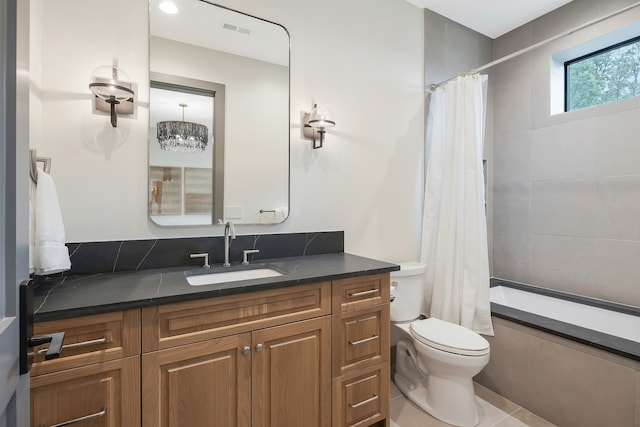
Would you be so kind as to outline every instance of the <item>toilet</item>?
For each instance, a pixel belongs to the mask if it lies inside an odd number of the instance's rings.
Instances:
[[[424,263],[400,263],[401,270],[391,273],[391,319],[393,332],[399,339],[397,345],[394,381],[399,390],[414,403],[436,418],[454,426],[469,427],[477,425],[479,421],[478,409],[472,379],[489,363],[490,349],[488,341],[478,334],[462,326],[434,318],[419,319],[424,292]]]

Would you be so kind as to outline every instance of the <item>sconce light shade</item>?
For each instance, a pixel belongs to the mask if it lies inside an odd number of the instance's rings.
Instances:
[[[112,127],[117,127],[117,122],[116,105],[133,97],[134,93],[132,86],[131,80],[127,73],[120,69],[115,63],[113,66],[105,65],[101,66],[95,69],[91,76],[91,82],[88,87],[94,95],[105,100],[110,106],[111,123]]]
[[[310,117],[309,121],[309,125],[312,127],[322,129],[335,126],[335,122],[333,112],[329,108],[325,107],[318,107],[315,105]]]
[[[315,131],[313,134],[313,149],[321,148],[323,145],[325,130],[327,128],[335,126],[335,121],[333,113],[328,107],[318,107],[316,103],[305,126],[312,127],[319,135],[319,142],[316,142]]]

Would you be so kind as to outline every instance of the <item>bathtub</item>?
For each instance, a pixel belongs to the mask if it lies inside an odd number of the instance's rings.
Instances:
[[[493,315],[601,349],[640,361],[640,308],[633,307],[554,291],[533,286],[510,282],[492,278],[492,286],[490,290],[491,309]]]
[[[491,360],[483,372],[474,377],[475,381],[558,426],[569,427],[640,426],[640,312],[639,308],[558,292],[538,287],[492,278],[490,291],[492,316],[495,335],[486,337],[491,346]]]

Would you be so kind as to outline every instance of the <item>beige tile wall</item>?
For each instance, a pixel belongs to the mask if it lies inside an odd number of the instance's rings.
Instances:
[[[474,379],[479,383],[534,413],[559,426],[567,427],[640,426],[640,363],[576,343],[500,319],[494,318],[495,337],[487,337],[491,345],[491,360],[487,367]]]
[[[633,305],[640,306],[640,209],[640,145],[637,137],[640,133],[640,99],[636,98],[570,113],[550,115],[550,57],[556,52],[640,20],[640,7],[494,67],[490,81],[494,92],[492,211],[493,253],[492,276]],[[494,41],[494,57],[497,58],[573,28],[588,21],[631,4],[633,0],[600,1],[592,0],[575,0],[569,4],[499,38]]]

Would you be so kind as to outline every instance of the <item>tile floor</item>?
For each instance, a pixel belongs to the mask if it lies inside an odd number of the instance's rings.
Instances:
[[[486,388],[475,383],[476,393],[478,399],[480,415],[480,422],[477,427],[555,427],[554,425]],[[450,425],[438,420],[427,414],[402,395],[392,381],[391,386],[391,401],[390,405],[391,417],[391,427],[451,427]]]

